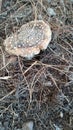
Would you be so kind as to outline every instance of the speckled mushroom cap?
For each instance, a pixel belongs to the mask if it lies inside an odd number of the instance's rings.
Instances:
[[[4,43],[5,49],[9,54],[11,54],[19,56],[25,57],[29,59],[31,59],[34,55],[39,54],[40,50],[42,50],[46,49],[48,45],[51,40],[51,33],[52,35],[50,28],[48,24],[47,24],[42,20],[35,20],[37,21],[32,21],[26,24],[22,25],[20,29],[16,32],[12,34],[12,35],[5,39]]]

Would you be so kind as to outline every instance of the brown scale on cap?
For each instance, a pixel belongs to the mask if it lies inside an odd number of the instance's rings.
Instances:
[[[22,25],[20,29],[9,37],[5,39],[7,40],[4,41],[5,50],[10,54],[16,55],[19,56],[25,57],[29,59],[30,59],[35,55],[40,53],[40,50],[42,50],[46,49],[48,45],[51,40],[51,33],[52,35],[49,25],[44,22],[43,20],[35,20],[37,21],[32,21],[26,24]]]

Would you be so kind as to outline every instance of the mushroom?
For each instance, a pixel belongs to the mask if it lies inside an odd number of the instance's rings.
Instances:
[[[6,38],[4,42],[5,50],[10,54],[11,54],[24,57],[28,59],[30,59],[36,55],[40,53],[40,50],[44,50],[46,49],[48,45],[51,40],[51,36],[52,34],[51,30],[48,24],[47,24],[42,20],[35,20],[37,21],[32,21],[27,23],[27,24],[22,25],[20,29],[11,35],[7,38]]]

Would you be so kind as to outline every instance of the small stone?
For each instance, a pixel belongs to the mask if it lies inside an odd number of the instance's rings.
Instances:
[[[73,4],[73,0],[69,0],[72,2]]]
[[[63,130],[61,128],[54,124],[55,130]]]
[[[72,71],[69,75],[69,80],[72,81],[73,81],[73,73]]]
[[[48,3],[52,2],[50,1],[52,0],[47,0]]]
[[[51,8],[49,8],[48,7],[47,12],[50,16],[55,16],[56,15],[55,11]]]
[[[33,130],[33,121],[28,121],[30,122],[25,122],[23,125],[22,130]]]
[[[40,13],[38,16],[39,20],[43,20],[42,15]]]

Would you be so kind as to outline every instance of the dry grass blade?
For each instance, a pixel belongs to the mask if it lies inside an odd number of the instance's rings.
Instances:
[[[35,61],[35,62],[31,64],[31,66],[26,69],[24,73],[23,71],[23,75],[25,75],[33,66],[37,64],[37,61]]]
[[[15,89],[14,89],[2,98],[0,98],[0,102],[12,94],[17,90]]]
[[[11,76],[6,76],[4,77],[0,77],[0,79],[5,80],[7,80],[13,77]]]

